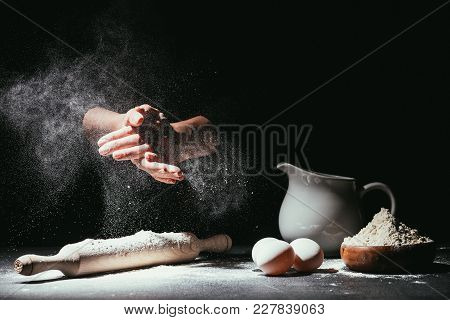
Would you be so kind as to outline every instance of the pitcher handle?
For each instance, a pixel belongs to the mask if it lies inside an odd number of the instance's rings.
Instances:
[[[391,190],[386,184],[378,182],[372,182],[374,183],[370,183],[363,186],[363,189],[360,193],[361,198],[368,192],[374,190],[381,190],[383,191],[389,196],[391,205],[391,209],[390,211],[391,213],[395,218],[396,214],[396,201],[394,196]]]

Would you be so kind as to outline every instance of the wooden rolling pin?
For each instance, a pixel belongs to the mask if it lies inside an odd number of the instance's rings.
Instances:
[[[216,252],[223,252],[229,250],[232,244],[231,238],[224,234],[216,235],[207,239],[201,240],[191,233],[154,233],[150,231],[140,231],[134,235],[121,238],[102,240],[87,239],[80,242],[64,246],[55,256],[41,256],[30,254],[19,257],[14,264],[15,271],[20,274],[28,276],[50,270],[59,270],[66,276],[73,277],[90,274],[164,264],[171,264],[192,261],[203,251]]]

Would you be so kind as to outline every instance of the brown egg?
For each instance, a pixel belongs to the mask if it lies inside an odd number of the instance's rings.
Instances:
[[[320,246],[314,241],[306,238],[300,238],[302,239],[297,239],[291,242],[291,245],[295,252],[295,258],[293,266],[297,271],[304,272],[310,272],[318,268],[322,265],[324,258],[324,253]]]
[[[278,239],[270,237],[266,237],[268,238],[259,239],[261,240],[257,241],[253,247],[252,252],[252,259],[257,265],[256,256],[258,256],[258,253],[261,248],[265,248],[264,247],[268,242],[275,241],[279,241]]]
[[[255,257],[256,262],[258,266],[265,274],[270,275],[280,275],[288,271],[294,263],[295,253],[292,247],[286,242],[279,240],[273,241],[266,241],[257,251]]]

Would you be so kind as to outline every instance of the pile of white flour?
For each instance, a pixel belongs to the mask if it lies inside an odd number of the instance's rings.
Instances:
[[[361,229],[359,233],[352,237],[348,237],[344,239],[343,244],[354,246],[397,246],[410,245],[429,242],[432,241],[430,238],[419,235],[418,231],[409,227],[402,223],[396,224],[396,218],[386,209],[382,208],[380,212],[376,214],[370,223],[365,228]]]

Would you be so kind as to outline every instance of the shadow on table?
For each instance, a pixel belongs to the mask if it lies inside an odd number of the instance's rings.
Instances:
[[[225,259],[216,258],[214,259],[202,259],[196,260],[190,263],[190,267],[196,268],[205,267],[221,269],[232,270],[240,270],[249,269],[247,263],[251,261],[248,257],[244,256],[240,256],[230,257],[229,256]]]
[[[386,275],[386,276],[393,275],[422,275],[437,274],[450,273],[450,264],[443,263],[439,262],[433,262],[432,264],[424,266],[410,267],[406,270],[395,270],[391,272],[370,272],[370,274],[379,275],[381,276]],[[361,271],[354,271],[345,266],[345,268],[347,271],[359,273],[366,273]]]
[[[410,270],[410,273],[415,274],[439,274],[446,273],[450,272],[450,264],[442,263],[438,262],[434,262],[432,265],[428,266],[420,267]]]
[[[291,269],[287,272],[281,275],[274,276],[268,275],[263,274],[261,270],[259,269],[255,269],[251,270],[254,272],[258,272],[262,273],[258,276],[271,277],[287,278],[294,277],[301,277],[308,276],[314,274],[325,274],[336,273],[339,271],[333,268],[321,269],[320,268],[310,272],[299,272],[293,269]]]
[[[41,274],[37,274],[34,278],[27,281],[19,281],[15,283],[20,284],[39,284],[55,282],[60,281],[65,281],[79,279],[89,279],[98,278],[111,274],[117,274],[127,272],[138,269],[126,269],[118,271],[98,273],[86,275],[75,277],[70,277],[60,274],[61,275],[56,275],[53,277],[51,277],[45,274],[45,272]],[[142,268],[138,270],[140,270],[146,269],[148,268]],[[41,275],[44,277],[39,277],[39,275]]]

